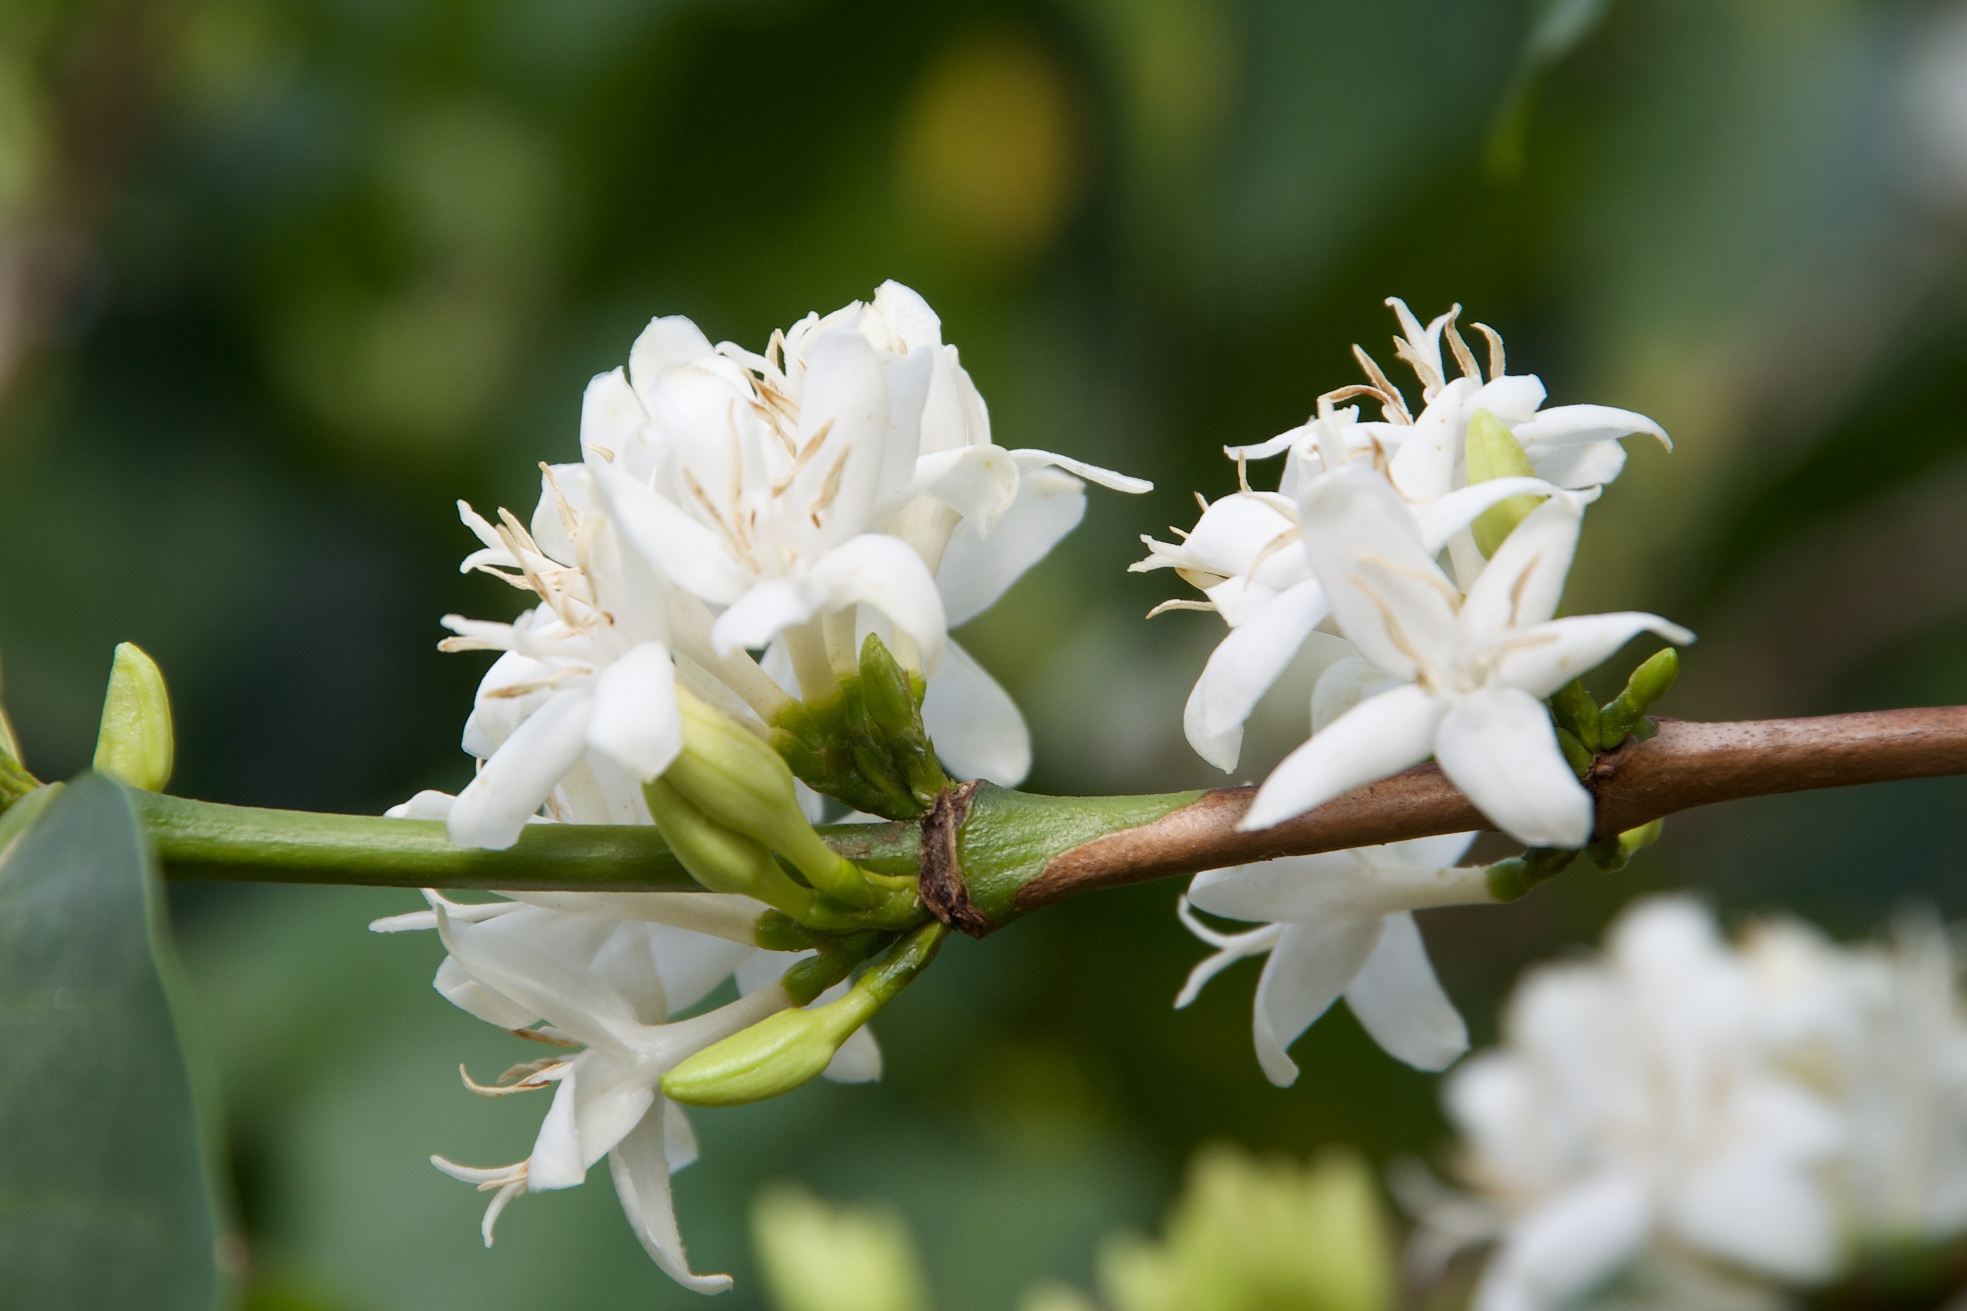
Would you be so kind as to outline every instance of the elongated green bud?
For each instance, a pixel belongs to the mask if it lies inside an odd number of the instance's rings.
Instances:
[[[1470,485],[1498,478],[1536,476],[1527,453],[1507,426],[1487,410],[1477,410],[1469,419],[1465,447],[1467,478]],[[1525,495],[1510,498],[1483,512],[1471,525],[1475,542],[1485,556],[1491,556],[1517,525],[1539,506],[1543,498]]]
[[[825,1006],[784,1010],[689,1057],[662,1078],[662,1091],[673,1100],[691,1105],[728,1106],[764,1100],[794,1090],[825,1070],[840,1045],[913,980],[933,959],[947,930],[940,922],[930,922],[896,943],[841,999]]]
[[[1679,656],[1674,648],[1666,646],[1635,668],[1621,693],[1602,708],[1600,719],[1600,738],[1604,749],[1614,749],[1640,728],[1650,707],[1668,691],[1678,676]]]
[[[174,764],[174,736],[168,695],[163,675],[153,660],[134,644],[125,642],[116,646],[93,762],[95,771],[148,791],[161,791],[168,782]]]
[[[667,782],[667,775],[644,785],[644,797],[663,839],[694,879],[711,891],[751,895],[800,919],[810,909],[811,893],[800,887],[780,868],[765,845],[718,823]]]
[[[801,810],[789,766],[771,745],[741,723],[679,685],[677,694],[683,729],[683,749],[662,780],[719,825],[762,843],[787,858],[816,889],[835,895],[864,901],[862,880],[852,863],[826,847]]]
[[[1622,871],[1636,852],[1658,841],[1663,831],[1664,819],[1656,819],[1648,823],[1594,843],[1586,849],[1589,856],[1604,872],[1613,873]]]

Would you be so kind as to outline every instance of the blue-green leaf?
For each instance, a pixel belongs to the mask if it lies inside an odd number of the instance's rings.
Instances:
[[[88,776],[62,789],[0,860],[0,1186],[0,1284],[6,1304],[55,1311],[139,1306],[164,1311],[211,1308],[218,1295],[216,1208],[198,1104],[165,982],[175,968],[163,927],[155,866],[127,797],[119,784]]]

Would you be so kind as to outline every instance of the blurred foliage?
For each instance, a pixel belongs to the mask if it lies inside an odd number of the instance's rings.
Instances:
[[[927,1295],[911,1237],[901,1215],[885,1208],[829,1205],[798,1186],[782,1183],[762,1189],[752,1205],[752,1232],[766,1286],[776,1311],[928,1311]]]
[[[928,296],[991,404],[1000,441],[1064,451],[1158,480],[1153,498],[1097,497],[1079,534],[961,637],[1031,714],[1042,789],[1104,791],[1216,782],[1180,741],[1180,705],[1217,632],[1211,616],[1139,617],[1166,593],[1160,579],[1123,574],[1135,538],[1235,484],[1219,449],[1299,423],[1317,393],[1350,377],[1349,342],[1384,349],[1389,293],[1431,313],[1459,298],[1565,401],[1625,404],[1661,419],[1677,451],[1638,450],[1588,527],[1571,604],[1660,609],[1702,633],[1664,714],[1750,716],[1967,700],[1967,435],[1950,396],[1967,342],[1967,6],[1942,0],[994,0],[962,5],[873,0],[20,0],[0,8],[0,646],[26,763],[47,778],[86,766],[114,644],[137,641],[171,676],[180,790],[231,802],[371,810],[468,776],[456,739],[480,664],[435,653],[436,616],[504,603],[450,566],[469,547],[452,502],[528,504],[537,462],[573,453],[580,389],[654,313],[681,312],[740,342],[899,277]],[[699,1268],[738,1272],[737,1306],[760,1304],[744,1238],[749,1190],[790,1174],[827,1195],[880,1199],[910,1217],[936,1307],[1002,1309],[1046,1277],[1091,1289],[1098,1236],[1154,1217],[1199,1142],[1302,1153],[1349,1141],[1373,1159],[1438,1147],[1434,1082],[1382,1057],[1342,1013],[1299,1044],[1300,1084],[1270,1089],[1249,1054],[1247,972],[1177,1016],[1166,1005],[1198,950],[1172,918],[1173,887],[1149,885],[1050,909],[981,945],[959,942],[879,1025],[891,1059],[885,1084],[700,1116],[705,1160],[679,1180],[680,1216]],[[174,906],[221,1063],[258,1305],[319,1311],[685,1304],[642,1259],[604,1184],[521,1201],[489,1254],[477,1246],[478,1199],[424,1159],[513,1160],[538,1124],[532,1106],[468,1098],[451,1066],[502,1068],[517,1056],[426,988],[436,946],[369,939],[360,925],[413,899],[351,890],[181,888]],[[1967,861],[1952,833],[1967,787],[1945,780],[1696,812],[1618,876],[1578,870],[1514,905],[1423,916],[1440,970],[1480,1038],[1521,963],[1589,938],[1636,891],[1696,884],[1736,911],[1782,903],[1848,934],[1914,892],[1967,911]],[[1252,727],[1240,778],[1259,776],[1305,729],[1303,673],[1283,681]]]

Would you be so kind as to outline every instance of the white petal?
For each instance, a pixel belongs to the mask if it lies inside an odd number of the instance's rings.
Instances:
[[[1468,526],[1486,510],[1503,501],[1519,495],[1550,496],[1560,489],[1553,483],[1540,478],[1508,477],[1493,479],[1456,490],[1433,501],[1415,507],[1413,512],[1420,526],[1424,548],[1431,553],[1437,553],[1448,545],[1449,539]]]
[[[1285,1050],[1335,1002],[1368,958],[1381,931],[1377,918],[1350,918],[1303,926],[1287,926],[1264,968],[1257,987],[1253,1012],[1253,1036],[1259,1063],[1268,1079],[1277,1086],[1291,1086],[1300,1071]]]
[[[1323,672],[1314,686],[1311,702],[1311,721],[1314,734],[1323,732],[1339,718],[1367,699],[1398,687],[1409,685],[1406,680],[1396,678],[1367,660],[1355,657],[1337,660]]]
[[[593,1046],[622,1047],[624,1034],[641,1028],[629,1000],[603,987],[586,972],[571,968],[533,944],[501,930],[500,921],[474,925],[450,919],[440,908],[438,930],[448,951],[464,972],[578,1040]]]
[[[938,756],[957,779],[981,778],[1004,787],[1015,787],[1024,780],[1031,766],[1031,738],[1022,714],[1007,692],[953,640],[946,648],[942,667],[928,681],[921,714]]]
[[[914,479],[896,499],[905,500],[924,495],[945,505],[985,528],[993,526],[1012,504],[1020,482],[1017,466],[1006,451],[994,446],[969,446],[922,455],[917,462]]]
[[[563,691],[553,696],[512,733],[457,798],[446,821],[451,841],[461,846],[496,850],[512,846],[529,817],[536,813],[556,784],[579,760],[584,751],[593,698],[583,691]]]
[[[593,376],[584,393],[580,429],[580,441],[583,448],[591,447],[617,454],[623,452],[636,438],[649,417],[621,368]]]
[[[758,583],[737,599],[717,618],[711,629],[712,646],[721,657],[742,650],[769,646],[785,629],[810,621],[821,609],[825,600],[818,589],[806,580],[768,579]]]
[[[1254,922],[1309,922],[1358,912],[1376,880],[1370,866],[1348,851],[1281,858],[1247,865],[1201,872],[1191,881],[1187,901],[1213,915]]]
[[[899,630],[913,638],[921,652],[924,672],[932,675],[938,670],[947,640],[947,622],[941,598],[934,579],[920,556],[899,538],[871,533],[854,537],[830,551],[814,565],[809,578],[829,608],[866,603],[889,618]]]
[[[1649,631],[1675,644],[1692,642],[1693,633],[1660,617],[1640,612],[1616,612],[1552,620],[1526,628],[1507,639],[1494,663],[1494,681],[1524,690],[1534,697],[1546,697],[1571,680],[1600,665],[1640,632]]]
[[[1576,404],[1543,409],[1513,427],[1514,434],[1534,460],[1541,450],[1599,444],[1629,435],[1644,434],[1654,437],[1670,450],[1673,446],[1663,428],[1650,418],[1632,411],[1594,404]]]
[[[1217,951],[1196,964],[1191,970],[1173,1004],[1175,1009],[1183,1009],[1192,1003],[1206,984],[1231,965],[1247,957],[1266,954],[1276,946],[1286,926],[1278,924],[1267,924],[1260,928],[1237,934],[1221,934],[1201,922],[1191,911],[1188,897],[1178,898],[1177,913],[1184,926],[1205,942],[1217,947]]]
[[[680,722],[675,693],[675,673],[665,644],[645,641],[606,668],[595,682],[593,711],[587,731],[587,744],[644,782],[658,777],[680,753],[682,743]]]
[[[1307,581],[1282,593],[1224,638],[1211,655],[1186,704],[1183,725],[1190,744],[1203,758],[1226,772],[1235,768],[1240,752],[1244,724],[1261,698],[1284,672],[1314,629],[1329,613],[1323,590],[1316,580]]]
[[[1788,1280],[1817,1281],[1835,1273],[1841,1254],[1836,1224],[1822,1189],[1803,1168],[1764,1153],[1729,1150],[1687,1178],[1668,1201],[1669,1221],[1686,1242],[1731,1262]]]
[[[480,983],[448,955],[440,964],[433,980],[433,988],[459,1009],[497,1027],[512,1030],[528,1027],[541,1017],[531,1009]]]
[[[586,892],[518,891],[508,894],[517,901],[560,912],[591,915],[668,925],[746,945],[755,945],[756,925],[766,906],[754,899],[742,895],[701,892]]]
[[[1536,447],[1529,452],[1537,475],[1562,488],[1579,489],[1601,486],[1614,482],[1623,470],[1627,457],[1625,449],[1615,440],[1580,446]]]
[[[1423,544],[1414,517],[1389,483],[1361,461],[1311,481],[1302,501],[1301,532],[1312,568],[1325,589],[1340,630],[1366,658],[1393,674],[1411,678],[1419,661],[1447,661],[1457,640],[1456,606],[1459,595]]]
[[[978,524],[962,523],[952,535],[936,574],[951,628],[961,625],[992,605],[1020,576],[1042,558],[1083,519],[1086,497],[1080,480],[1057,470],[1041,468],[1022,473],[1016,497],[986,537]]]
[[[676,315],[653,317],[631,346],[628,370],[636,391],[646,394],[658,382],[661,371],[688,365],[713,356],[713,347],[705,335],[687,316]]]
[[[1291,753],[1267,778],[1239,828],[1249,830],[1269,827],[1318,806],[1355,786],[1371,782],[1424,760],[1434,751],[1436,730],[1446,706],[1414,685],[1406,685],[1367,699]]]
[[[1440,723],[1434,751],[1444,773],[1493,824],[1517,840],[1533,846],[1579,848],[1590,840],[1594,819],[1593,799],[1580,783],[1559,748],[1547,709],[1539,699],[1513,688],[1490,688],[1456,698]]]
[[[729,604],[753,583],[753,575],[742,566],[722,537],[613,463],[598,460],[589,466],[612,521],[627,544],[676,585],[712,604]]]
[[[1385,1051],[1419,1070],[1442,1071],[1469,1049],[1466,1025],[1438,981],[1430,963],[1423,938],[1410,911],[1386,916],[1375,950],[1344,992],[1349,1006],[1360,1023]]]
[[[585,1053],[574,1062],[581,1079],[573,1100],[579,1153],[580,1176],[573,1183],[583,1180],[586,1168],[596,1163],[644,1121],[658,1098],[650,1078],[631,1061],[596,1052]],[[529,1166],[529,1178],[537,1180],[541,1177],[536,1166]],[[536,1189],[557,1186],[549,1183],[534,1183]]]
[[[585,1163],[582,1159],[576,1112],[578,1069],[578,1065],[567,1070],[559,1082],[528,1159],[527,1184],[529,1191],[557,1190],[580,1185],[585,1179]]]
[[[1560,1192],[1517,1222],[1489,1263],[1473,1303],[1474,1311],[1545,1311],[1564,1306],[1611,1277],[1638,1252],[1651,1221],[1651,1205],[1644,1186],[1635,1177],[1609,1171]]]
[[[700,1154],[699,1142],[693,1126],[682,1106],[664,1099],[658,1111],[663,1117],[665,1156],[668,1167],[672,1173],[682,1170],[695,1163]]]
[[[1527,516],[1500,545],[1470,590],[1461,609],[1461,628],[1474,640],[1547,621],[1556,610],[1574,554],[1582,520],[1583,506],[1576,498],[1566,497],[1550,499]]]
[[[673,1209],[663,1119],[674,1111],[664,1099],[614,1150],[610,1157],[611,1172],[625,1215],[645,1251],[666,1274],[685,1287],[700,1293],[718,1293],[731,1288],[732,1280],[727,1274],[699,1275],[691,1273]]]
[[[1009,452],[1022,468],[1053,466],[1112,490],[1132,494],[1142,494],[1153,490],[1153,482],[1123,474],[1061,455],[1036,449],[1020,448]]]
[[[853,1033],[836,1051],[823,1073],[824,1077],[833,1082],[854,1084],[878,1081],[884,1071],[881,1050],[871,1030],[864,1025]]]
[[[384,812],[385,817],[390,818],[431,821],[447,819],[456,799],[453,795],[439,791],[426,789],[417,793],[407,801],[391,807]]]

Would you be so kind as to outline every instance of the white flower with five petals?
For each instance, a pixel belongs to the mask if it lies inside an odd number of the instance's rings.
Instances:
[[[1309,483],[1301,505],[1301,536],[1340,630],[1363,657],[1399,683],[1355,706],[1288,756],[1264,783],[1242,825],[1252,829],[1276,824],[1358,786],[1434,756],[1446,774],[1496,826],[1530,845],[1580,847],[1590,839],[1593,803],[1564,758],[1542,698],[1594,667],[1643,630],[1683,643],[1693,635],[1656,615],[1632,612],[1553,619],[1575,547],[1586,496],[1554,494],[1509,535],[1464,597],[1435,564],[1435,548],[1392,486],[1365,462],[1355,462]]]
[[[1493,902],[1484,867],[1455,867],[1474,835],[1457,834],[1204,872],[1194,879],[1179,910],[1184,924],[1218,951],[1194,967],[1175,1004],[1186,1007],[1212,977],[1240,958],[1267,953],[1253,1007],[1253,1035],[1259,1064],[1272,1083],[1288,1087],[1299,1074],[1286,1049],[1341,996],[1381,1048],[1418,1069],[1442,1070],[1468,1049],[1467,1029],[1432,970],[1413,911],[1420,908]],[[1228,918],[1264,922],[1264,927],[1237,934],[1221,934],[1197,920],[1189,906]]]
[[[576,1187],[605,1155],[627,1219],[648,1254],[672,1279],[697,1292],[715,1293],[731,1286],[728,1275],[696,1275],[689,1270],[670,1195],[669,1176],[696,1159],[696,1139],[681,1109],[659,1094],[661,1076],[689,1056],[791,1004],[777,978],[797,955],[763,951],[743,942],[763,908],[745,898],[707,894],[523,894],[533,900],[459,904],[427,892],[432,910],[376,922],[380,932],[435,927],[449,951],[434,984],[453,1003],[488,1022],[580,1051],[518,1067],[500,1085],[468,1085],[487,1096],[554,1088],[553,1098],[531,1153],[515,1165],[478,1169],[432,1157],[439,1170],[494,1194],[481,1228],[489,1247],[500,1212],[520,1192]],[[838,1052],[828,1076],[853,1082],[879,1076],[879,1052],[864,1029]],[[690,1018],[674,1019],[736,973],[741,999]],[[666,923],[680,917],[695,928]]]

